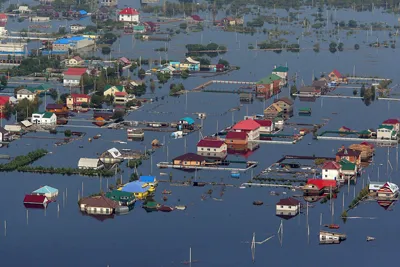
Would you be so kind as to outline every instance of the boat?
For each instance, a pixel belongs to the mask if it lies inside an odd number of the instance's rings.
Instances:
[[[171,194],[172,192],[165,189],[164,189],[162,193],[163,194]]]
[[[333,232],[323,231],[321,230],[319,235],[320,243],[321,244],[340,244],[340,242],[346,240],[347,236],[344,234]]]
[[[271,190],[270,195],[275,196],[279,196],[279,193],[275,192],[276,191],[272,191]]]
[[[83,148],[82,144],[81,146],[80,144],[79,148]]]
[[[258,206],[263,205],[263,202],[261,201],[253,201],[253,205],[254,205]]]
[[[202,187],[203,187],[207,184],[204,182],[193,182],[193,186]]]
[[[341,227],[337,224],[328,224],[330,225],[325,224],[324,227],[326,227],[330,229],[338,229]]]
[[[231,173],[231,177],[234,178],[240,178],[240,174],[239,171],[232,171]]]
[[[242,185],[238,188],[241,189],[245,189],[247,188],[243,185]]]
[[[373,241],[376,239],[374,237],[368,236],[367,236],[366,241],[367,239],[367,242]]]
[[[160,172],[160,176],[167,176],[169,174],[162,172]]]
[[[180,210],[186,210],[186,206],[182,205],[177,205],[179,206],[175,206],[175,209]]]
[[[298,114],[301,116],[310,116],[311,114],[311,108],[300,108]]]
[[[219,198],[212,198],[213,200],[218,201],[223,201],[223,199]]]
[[[158,207],[158,211],[166,212],[170,212],[174,210],[174,208],[164,205],[162,205]]]
[[[135,128],[131,128],[127,129],[127,136],[128,138],[139,139],[143,139],[144,137],[144,133],[143,129]]]
[[[158,211],[159,204],[158,204],[154,201],[147,201],[142,205],[142,209],[143,208],[148,212]]]
[[[164,195],[162,199],[164,200],[162,201],[167,201],[168,199],[168,197]]]
[[[98,135],[93,136],[93,139],[99,139],[101,136],[101,134],[96,134]]]

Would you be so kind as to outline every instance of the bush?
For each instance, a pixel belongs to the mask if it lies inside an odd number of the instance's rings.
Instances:
[[[65,129],[64,134],[66,137],[70,137],[72,134],[71,130],[66,130]]]

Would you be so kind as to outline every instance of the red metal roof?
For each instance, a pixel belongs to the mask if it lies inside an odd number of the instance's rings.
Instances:
[[[246,140],[247,138],[247,133],[243,132],[228,132],[226,136],[226,139],[242,140]]]
[[[173,159],[173,160],[190,161],[197,161],[201,162],[205,160],[203,156],[193,153],[186,153],[186,154],[179,156]]]
[[[191,18],[196,21],[203,21],[203,19],[201,19],[199,15],[192,15]]]
[[[249,120],[243,120],[234,125],[232,129],[237,130],[250,131],[258,129],[261,126],[257,122],[251,119],[247,119]]]
[[[342,76],[340,72],[338,70],[334,69],[332,72],[334,73],[337,78],[341,78]]]
[[[75,99],[74,100],[77,98],[85,98],[90,99],[90,96],[86,94],[71,94],[71,97]]]
[[[291,197],[288,198],[282,199],[280,199],[280,200],[276,205],[294,206],[296,206],[300,204],[300,200],[299,202],[298,200]]]
[[[116,92],[114,95],[117,97],[123,97],[127,95],[127,93],[125,92]]]
[[[223,145],[225,144],[222,140],[216,139],[207,138],[200,140],[197,145],[197,147],[208,147],[219,148]]]
[[[27,204],[43,204],[47,202],[47,200],[46,196],[42,195],[25,195],[24,200],[23,202]]]
[[[130,8],[125,8],[118,13],[121,15],[139,15],[139,13],[136,9],[132,8],[128,7]]]
[[[341,128],[348,131],[351,131],[351,129],[345,126],[342,126]]]
[[[392,125],[399,124],[400,122],[399,120],[395,119],[389,119],[385,120],[382,124],[387,124]]]
[[[308,179],[307,184],[310,184],[314,185],[320,189],[322,189],[326,187],[330,187],[335,188],[337,187],[337,183],[336,180],[331,180],[313,179]]]
[[[9,102],[10,97],[8,96],[0,96],[0,105],[4,105]]]
[[[338,170],[342,167],[341,166],[339,163],[332,161],[328,161],[326,162],[325,162],[322,168],[323,169]]]
[[[270,120],[255,120],[260,126],[267,127],[271,127],[272,125],[272,121]]]
[[[86,73],[87,69],[88,68],[70,68],[62,74],[66,75],[77,76],[81,76]]]
[[[0,13],[0,20],[7,20],[7,15],[4,13]]]

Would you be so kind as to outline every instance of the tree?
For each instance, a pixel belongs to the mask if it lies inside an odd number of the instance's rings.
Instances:
[[[140,79],[144,79],[144,78],[146,74],[145,70],[141,68],[141,70],[140,68],[138,72],[138,76]]]
[[[338,48],[339,51],[343,51],[344,49],[344,44],[343,43],[339,43]]]
[[[93,106],[97,107],[101,107],[103,102],[103,96],[97,95],[98,94],[93,94],[91,98],[91,102],[93,105]]]
[[[329,46],[329,49],[331,53],[335,53],[337,50],[337,43],[333,41],[332,41]]]
[[[358,92],[357,89],[354,89],[353,91],[353,95],[356,96]]]
[[[187,23],[183,23],[179,24],[179,27],[184,30],[187,28]]]
[[[60,100],[63,101],[61,102],[65,104],[66,102],[66,100],[69,95],[68,93],[65,93],[60,95]]]
[[[187,70],[185,70],[181,72],[181,78],[183,79],[187,79],[189,76],[189,71]]]
[[[290,93],[291,95],[296,94],[298,90],[297,91],[297,87],[295,83],[294,85],[292,85],[290,89]]]
[[[364,97],[365,93],[365,85],[363,84],[360,90],[360,97]]]
[[[70,137],[72,134],[71,130],[68,129],[64,131],[64,134],[66,137]]]
[[[354,47],[355,50],[359,50],[360,46],[357,44],[355,44]]]
[[[129,71],[131,72],[135,72],[133,71],[137,68],[137,64],[136,63],[132,63],[130,67],[129,66]]]
[[[357,25],[357,21],[353,20],[349,20],[348,25],[349,28],[356,28],[358,24]]]
[[[7,86],[8,82],[7,78],[5,77],[7,76],[2,76],[0,80],[0,82],[3,87]]]
[[[219,59],[218,64],[221,64],[225,66],[225,67],[229,67],[230,65],[230,63],[228,61],[223,59]]]
[[[109,55],[111,52],[111,48],[108,46],[103,46],[101,51],[103,55]]]

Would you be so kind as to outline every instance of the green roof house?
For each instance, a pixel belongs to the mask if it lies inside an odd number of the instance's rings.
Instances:
[[[55,126],[57,123],[57,117],[54,113],[45,111],[47,112],[43,112],[33,113],[31,118],[31,122],[34,124],[46,125],[51,126]]]
[[[104,96],[111,95],[111,96],[115,96],[115,93],[120,92],[126,92],[125,89],[125,87],[121,85],[106,85],[104,91]]]
[[[283,79],[287,80],[288,76],[288,74],[289,68],[287,67],[282,66],[276,67],[275,65],[273,72],[272,70],[272,74],[274,74],[282,78]]]
[[[356,164],[349,161],[345,159],[342,159],[339,163],[341,166],[341,172],[342,178],[349,178],[357,174],[357,168]]]
[[[129,206],[135,203],[136,200],[134,194],[127,192],[116,190],[114,190],[110,192],[105,193],[107,194],[104,196],[110,199],[119,203],[119,205],[125,206]]]
[[[133,27],[133,31],[136,33],[144,33],[145,31],[145,26],[141,25],[134,25]]]
[[[389,125],[380,125],[377,130],[377,139],[395,140],[397,139],[397,133],[393,126]]]
[[[269,76],[265,77],[256,83],[259,84],[270,84],[274,82],[275,81],[283,79],[279,76],[275,74],[270,74]]]

